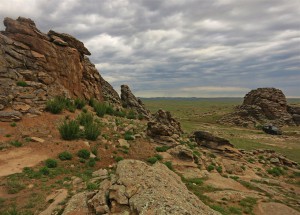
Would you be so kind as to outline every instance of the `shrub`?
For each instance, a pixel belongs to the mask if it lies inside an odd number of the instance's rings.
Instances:
[[[100,103],[94,102],[93,108],[94,106],[94,111],[96,112],[97,116],[102,117],[105,115],[106,111],[106,105],[104,103]]]
[[[156,154],[153,156],[157,158],[157,160],[161,161],[163,158],[160,154]]]
[[[141,114],[139,114],[138,117],[139,120],[143,120],[144,118],[145,117]]]
[[[198,185],[202,185],[203,183],[203,179],[199,178],[191,178],[186,180],[189,181],[187,182]]]
[[[216,167],[217,172],[222,173],[222,168],[223,167],[220,166]]]
[[[86,108],[82,108],[82,112],[85,113],[89,112],[88,111]]]
[[[114,156],[114,160],[117,162],[124,160],[124,158],[119,156],[115,157]]]
[[[42,166],[39,170],[40,173],[44,175],[49,175],[50,173],[50,171],[48,167],[44,166],[43,168]]]
[[[57,114],[61,113],[64,107],[64,103],[58,99],[56,98],[53,99],[48,101],[47,100],[46,107],[46,111],[50,112],[54,114]]]
[[[214,170],[214,166],[213,165],[209,165],[207,168],[207,169],[209,172],[213,170]]]
[[[171,161],[166,161],[168,162],[164,162],[164,163],[170,170],[174,170],[173,166]]]
[[[76,108],[78,109],[82,109],[86,104],[85,100],[78,98],[76,98],[74,102]]]
[[[284,170],[282,168],[278,167],[273,167],[272,169],[268,169],[267,172],[272,175],[276,177],[281,176],[279,175],[284,175]]]
[[[57,167],[57,161],[54,159],[47,159],[45,162],[46,167],[50,168],[54,168]]]
[[[152,164],[156,163],[158,160],[156,157],[151,157],[147,159],[147,163],[148,162]]]
[[[93,114],[91,113],[87,113],[89,112],[85,113],[83,112],[79,115],[78,115],[77,119],[80,125],[86,126],[84,125],[92,124],[93,122]]]
[[[106,106],[106,113],[109,115],[114,115],[114,111],[115,112],[112,106],[110,104]]]
[[[240,199],[239,205],[243,207],[243,211],[248,214],[251,214],[253,210],[254,206],[257,202],[257,199],[256,199],[252,197],[247,197],[245,198],[241,200]]]
[[[65,151],[63,152],[62,152],[58,155],[59,159],[63,161],[66,160],[71,160],[73,156],[72,155],[70,152]]]
[[[128,119],[136,119],[136,113],[132,110],[130,110],[127,116]]]
[[[94,158],[90,158],[88,162],[88,166],[90,167],[94,167],[96,164],[96,160]]]
[[[18,125],[14,122],[13,122],[9,125],[12,127],[16,127]]]
[[[87,186],[87,190],[92,191],[97,189],[98,187],[98,185],[94,183],[88,183]]]
[[[23,144],[20,142],[16,140],[15,141],[11,141],[10,144],[16,147],[21,147]]]
[[[114,115],[120,117],[125,117],[126,115],[127,114],[123,111],[114,111]]]
[[[101,132],[100,133],[100,128],[98,124],[95,123],[85,124],[85,128],[84,135],[85,133],[85,138],[89,140],[93,140],[93,141],[97,139]]]
[[[160,146],[162,147],[157,147],[155,148],[157,152],[165,152],[171,147],[167,146]]]
[[[88,104],[92,107],[94,107],[95,103],[96,105],[96,100],[94,98],[90,98],[88,103],[90,103]]]
[[[20,180],[12,179],[8,179],[7,182],[8,193],[11,194],[15,194],[19,192],[26,187],[25,186],[22,182],[18,181]]]
[[[15,84],[17,84],[17,86],[26,87],[29,85],[24,81],[19,81]]]
[[[77,152],[77,156],[84,159],[88,159],[90,156],[90,152],[89,151],[85,149],[82,149]]]
[[[134,140],[134,136],[133,136],[132,132],[127,131],[126,133],[125,131],[124,138],[126,140]]]
[[[67,140],[73,140],[79,138],[80,134],[80,131],[78,122],[75,120],[65,120],[58,128],[59,131],[62,138],[62,139]]]

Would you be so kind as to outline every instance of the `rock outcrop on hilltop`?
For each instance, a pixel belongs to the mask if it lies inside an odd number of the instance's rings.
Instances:
[[[93,98],[102,101],[106,98],[109,102],[120,103],[118,95],[108,83],[104,81],[95,67],[86,56],[91,54],[83,43],[70,35],[60,33],[50,30],[48,34],[44,34],[38,30],[34,22],[30,19],[20,17],[16,20],[5,18],[4,23],[6,29],[0,33],[0,83],[1,87],[0,96],[0,119],[9,120],[19,119],[20,113],[39,114],[44,108],[44,104],[48,99],[58,95],[63,95],[67,97],[78,97],[86,99]],[[9,115],[17,116],[19,117],[9,117]],[[18,114],[11,112],[13,111],[18,112]],[[108,95],[111,95],[112,101]]]
[[[149,119],[151,118],[151,114],[149,110],[147,110],[145,106],[140,99],[136,98],[127,85],[121,85],[121,99],[122,105],[124,108],[128,108],[132,109],[142,116],[147,119]]]
[[[237,108],[235,112],[224,117],[219,121],[222,123],[232,124],[244,126],[254,126],[258,124],[266,124],[264,123],[273,124],[278,126],[289,125],[295,125],[295,122],[292,116],[288,111],[288,107],[287,103],[286,98],[282,91],[278,89],[272,88],[259,88],[249,92],[244,98],[243,104]]]
[[[148,122],[147,127],[147,134],[151,137],[156,139],[167,140],[174,139],[169,142],[174,142],[173,140],[179,139],[178,138],[183,132],[180,123],[175,119],[174,119],[169,111],[165,111],[160,109],[152,116],[151,121]]]
[[[202,202],[193,194],[189,191],[183,183],[178,175],[170,170],[164,165],[160,163],[150,166],[141,161],[135,160],[125,160],[118,163],[116,171],[116,174],[111,177],[111,180],[107,179],[102,182],[98,191],[92,194],[85,195],[81,195],[78,202],[87,202],[87,206],[91,210],[92,214],[175,214],[194,214],[213,215],[220,214],[207,206]],[[86,211],[82,205],[81,208],[76,208],[77,203],[71,199],[64,213],[65,215],[72,214],[77,211]],[[71,210],[68,208],[74,208]]]

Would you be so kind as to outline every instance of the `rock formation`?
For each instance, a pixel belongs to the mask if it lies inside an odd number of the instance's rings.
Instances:
[[[175,214],[192,214],[215,215],[219,213],[211,209],[202,202],[193,194],[189,192],[179,176],[170,170],[164,165],[160,163],[150,166],[141,161],[133,160],[125,160],[118,163],[115,175],[111,177],[111,180],[104,180],[100,185],[100,189],[96,193],[88,195],[86,200],[89,208],[93,214]],[[72,210],[68,210],[68,213],[64,213],[65,215],[72,214]],[[83,211],[82,206],[80,211]],[[81,202],[85,200],[82,198]],[[68,208],[72,208],[70,205]]]
[[[48,34],[44,34],[37,29],[35,23],[29,19],[20,17],[16,20],[5,18],[4,23],[6,29],[0,33],[0,83],[1,87],[0,96],[0,116],[6,116],[0,118],[6,120],[15,120],[20,118],[19,113],[39,114],[43,109],[45,103],[48,99],[57,95],[64,95],[67,97],[80,97],[85,99],[94,98],[102,102],[111,93],[114,103],[118,103],[118,98],[117,94],[109,84],[104,81],[94,66],[85,55],[91,55],[82,42],[67,34],[63,34],[50,30]],[[13,118],[8,116],[13,114]],[[17,111],[17,113],[11,111]]]
[[[295,124],[299,126],[300,124],[300,106],[295,106],[289,105],[287,109],[290,114],[291,114],[293,119],[295,123]]]
[[[151,114],[149,110],[146,109],[144,105],[140,99],[136,98],[127,85],[122,85],[121,88],[121,98],[122,106],[125,108],[129,108],[134,110],[139,114],[141,114],[144,118],[149,119],[151,118]]]
[[[174,135],[179,137],[183,132],[180,123],[172,117],[170,112],[169,111],[165,111],[160,109],[153,115],[152,120],[148,122],[147,129],[147,134],[152,137],[157,138],[159,138],[165,136],[170,137],[174,136]]]
[[[250,91],[244,98],[243,104],[237,108],[235,112],[224,117],[219,121],[222,123],[226,123],[239,125],[246,126],[254,126],[258,124],[266,124],[264,123],[273,124],[278,126],[289,125],[294,125],[295,123],[292,116],[288,111],[288,107],[287,102],[285,96],[281,90],[273,88],[258,88],[258,89]]]

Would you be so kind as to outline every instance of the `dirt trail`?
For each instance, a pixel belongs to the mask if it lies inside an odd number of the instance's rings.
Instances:
[[[22,147],[20,148],[14,148],[13,150],[7,151],[1,151],[0,154],[0,177],[22,172],[23,168],[26,167],[31,167],[36,165],[40,162],[48,158],[48,155],[40,151],[38,153],[32,149],[28,147]]]

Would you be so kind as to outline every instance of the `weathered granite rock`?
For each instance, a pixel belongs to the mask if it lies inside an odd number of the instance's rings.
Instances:
[[[103,80],[96,68],[85,55],[89,55],[90,53],[82,42],[69,35],[50,31],[48,35],[41,32],[37,29],[35,23],[29,19],[20,17],[16,20],[5,17],[4,23],[6,30],[0,32],[0,104],[2,110],[13,109],[25,113],[42,111],[47,100],[58,95],[62,95],[73,98],[78,97],[86,99],[94,98],[100,101],[105,100],[104,94],[113,94],[116,100],[120,100],[117,96],[117,94],[109,84]]]
[[[160,109],[153,115],[152,119],[147,125],[147,134],[152,137],[168,136],[172,137],[176,133],[179,137],[183,132],[180,123],[172,117],[170,112],[169,111],[165,111]]]
[[[258,88],[258,89],[250,91],[244,98],[243,104],[241,106],[237,107],[235,112],[231,114],[224,116],[219,122],[227,124],[232,124],[244,126],[254,126],[258,124],[273,124],[277,126],[290,125],[295,125],[292,115],[288,112],[288,108],[286,98],[282,91],[278,89],[272,88]]]
[[[151,118],[151,114],[149,110],[146,109],[146,108],[140,99],[136,98],[127,85],[121,85],[121,98],[122,106],[125,108],[129,108],[134,110],[139,114],[141,114],[144,118],[149,119]]]
[[[195,195],[188,191],[186,187],[181,180],[180,177],[166,167],[165,165],[158,163],[152,166],[150,166],[141,161],[133,160],[123,160],[117,164],[116,174],[110,181],[106,180],[101,183],[99,191],[88,201],[88,205],[91,210],[98,214],[124,213],[131,214],[187,214],[194,215],[192,214],[214,215],[219,213],[213,210],[200,201]]]
[[[20,112],[16,111],[0,111],[0,121],[9,122],[13,121],[17,121],[21,120],[22,116],[22,114]]]

